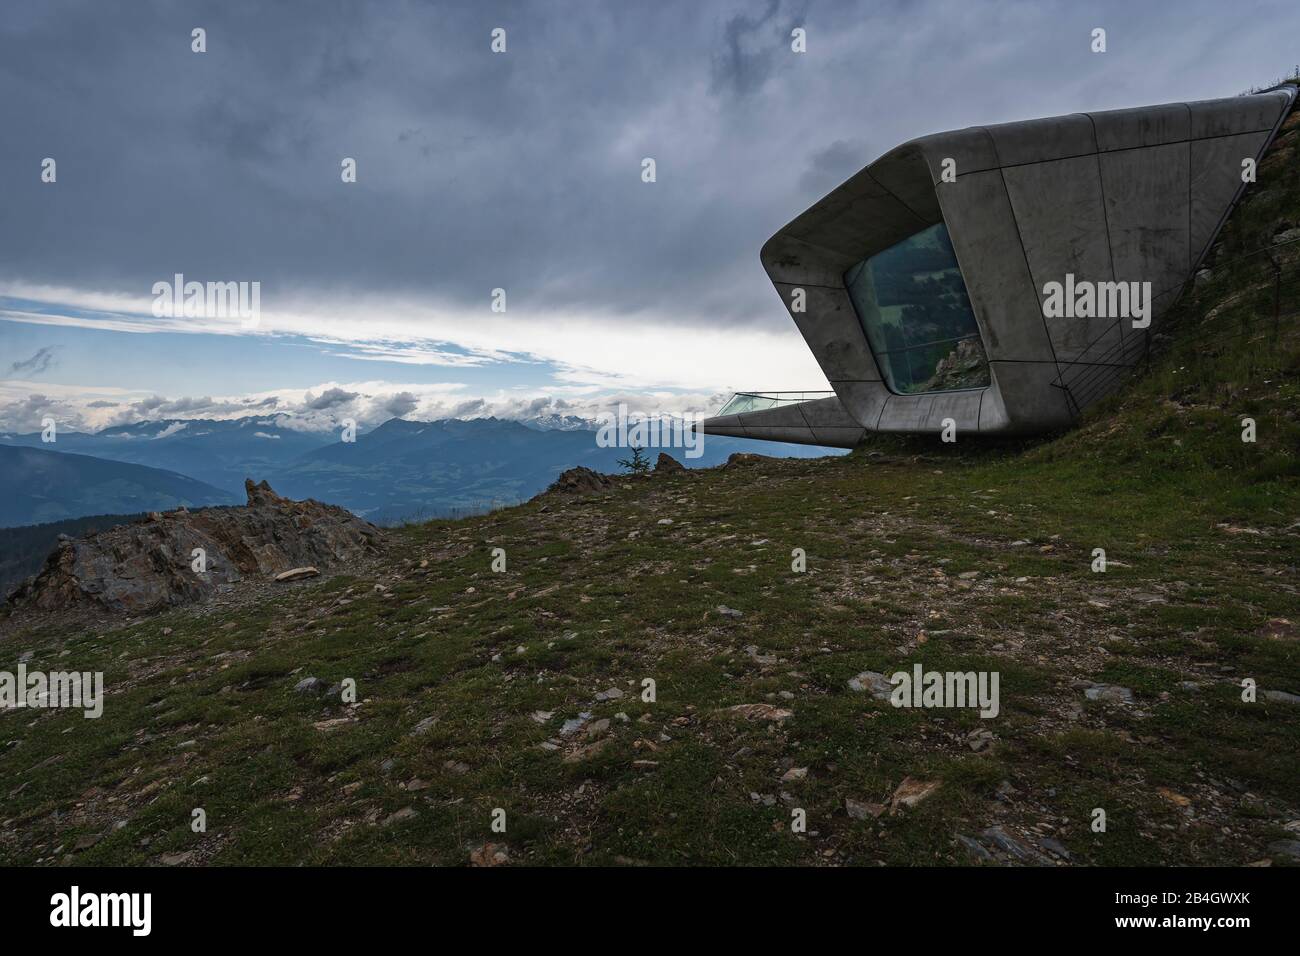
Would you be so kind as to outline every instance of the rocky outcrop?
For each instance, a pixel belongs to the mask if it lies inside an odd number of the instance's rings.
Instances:
[[[610,477],[594,471],[583,466],[579,466],[567,470],[561,474],[551,486],[542,494],[561,493],[581,493],[603,490],[613,487],[613,482]]]
[[[664,474],[683,472],[687,470],[681,463],[671,456],[661,451],[653,470],[657,473]]]
[[[384,539],[380,530],[342,508],[310,500],[294,501],[277,495],[264,480],[259,484],[246,480],[247,506],[151,513],[146,520],[60,541],[41,571],[11,595],[12,606],[48,610],[95,607],[112,611],[146,612],[200,600],[227,585],[246,580],[268,581],[285,571],[307,567],[324,568],[379,551]]]
[[[730,454],[726,462],[722,467],[727,469],[739,466],[747,466],[775,462],[781,460],[771,456],[762,455],[751,453],[738,452]]]

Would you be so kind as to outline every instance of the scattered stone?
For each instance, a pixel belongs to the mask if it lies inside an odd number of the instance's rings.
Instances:
[[[386,817],[381,824],[385,826],[411,819],[417,816],[416,810],[412,807],[408,806],[400,809]]]
[[[549,711],[543,711],[539,710],[533,712],[530,716],[533,721],[540,724],[545,724],[553,718],[555,712]]]
[[[347,717],[341,717],[314,722],[313,727],[319,731],[328,732],[356,722],[353,718]]]
[[[849,680],[848,685],[851,690],[858,693],[869,692],[873,698],[883,701],[889,701],[894,688],[891,682],[881,673],[869,671],[864,671]]]
[[[735,619],[743,618],[745,613],[729,607],[725,605],[718,605],[716,608],[717,612],[723,616]]]
[[[323,694],[329,686],[325,680],[312,676],[300,680],[295,686],[293,690],[297,693],[304,693]]]
[[[625,696],[624,692],[620,689],[616,687],[612,687],[595,695],[595,700],[603,702],[605,701],[621,699]]]
[[[895,812],[901,808],[912,808],[931,796],[941,788],[941,781],[928,781],[910,777],[905,777],[891,797],[890,806],[891,810]]]
[[[1012,833],[1002,826],[993,826],[981,832],[983,838],[992,842],[995,846],[1021,862],[1041,865],[1051,863],[1049,859],[1030,845],[1021,835]]]
[[[608,732],[611,722],[609,718],[602,718],[591,723],[586,729],[585,734],[588,739],[595,739]]]
[[[1300,704],[1300,696],[1289,692],[1274,690],[1264,690],[1261,695],[1267,700],[1278,703],[1296,704]]]
[[[884,804],[858,801],[851,798],[846,798],[845,803],[846,812],[850,818],[857,820],[864,820],[877,818],[883,814],[887,808]]]
[[[614,742],[612,737],[604,737],[565,755],[563,759],[565,763],[579,763],[595,757],[609,747]]]
[[[469,855],[470,865],[476,867],[493,867],[508,864],[509,860],[507,848],[503,845],[488,842],[471,851]]]
[[[1071,855],[1067,848],[1056,839],[1048,837],[1042,837],[1039,841],[1043,848],[1053,855],[1066,860],[1071,860]]]
[[[995,859],[991,853],[980,843],[974,839],[962,834],[956,834],[957,841],[975,858],[983,862],[990,862]]]
[[[1275,857],[1283,857],[1295,862],[1300,862],[1300,840],[1288,839],[1272,842],[1268,847],[1268,852]]]
[[[290,569],[279,573],[274,576],[275,582],[286,582],[319,576],[319,570],[313,566],[303,566]]]
[[[959,580],[974,580],[980,576],[980,571],[966,571],[958,574],[957,576]]]
[[[194,851],[185,851],[181,852],[165,853],[160,857],[160,862],[167,866],[175,866],[182,865],[189,862],[194,857]]]
[[[437,723],[439,718],[436,716],[431,716],[423,719],[417,723],[411,732],[411,736],[419,736],[426,733]]]
[[[1191,800],[1185,796],[1165,787],[1159,787],[1156,791],[1159,796],[1172,805],[1181,808],[1185,808],[1191,805]]]
[[[100,842],[104,835],[103,833],[93,833],[80,836],[75,842],[73,846],[73,852],[79,852],[88,849]]]
[[[727,712],[737,715],[749,720],[781,721],[793,717],[793,711],[776,707],[765,703],[752,703],[736,705],[726,708]]]
[[[1131,703],[1133,699],[1133,691],[1129,688],[1117,685],[1095,684],[1086,688],[1084,692],[1085,697],[1091,701],[1099,701],[1107,703]]]
[[[1290,620],[1282,618],[1268,620],[1260,631],[1261,636],[1271,639],[1291,639],[1297,636],[1296,627]]]
[[[781,782],[787,782],[800,781],[806,779],[809,768],[803,767],[801,768],[791,768],[782,775],[780,779]]]
[[[445,770],[458,775],[463,775],[469,773],[471,768],[468,764],[452,759],[450,759],[444,762],[443,767]]]
[[[560,735],[566,738],[575,735],[592,717],[592,712],[582,712],[576,717],[565,721],[560,730]]]

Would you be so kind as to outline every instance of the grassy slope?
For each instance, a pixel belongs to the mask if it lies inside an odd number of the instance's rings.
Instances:
[[[33,710],[3,715],[1,861],[56,863],[460,863],[486,839],[502,844],[516,863],[971,863],[964,837],[997,825],[1033,851],[1062,844],[1073,863],[1245,863],[1283,856],[1270,848],[1300,816],[1300,705],[1240,701],[1240,678],[1300,694],[1300,635],[1296,591],[1300,361],[1300,289],[1284,290],[1284,318],[1211,343],[1190,339],[1204,319],[1226,330],[1259,313],[1251,279],[1223,264],[1180,309],[1181,341],[1129,390],[1090,412],[1083,429],[1023,448],[881,438],[848,458],[763,464],[636,481],[595,497],[541,500],[481,518],[407,528],[381,568],[285,589],[277,600],[169,613],[109,632],[66,633],[52,624],[4,643],[36,652],[28,667],[104,669],[111,696],[102,720]],[[845,687],[860,670],[893,671],[919,661],[929,668],[999,670],[1003,714],[987,722],[968,712],[896,710]],[[1300,218],[1295,121],[1220,244],[1220,263],[1269,242],[1280,221]],[[862,822],[845,814],[845,799],[884,803],[906,775],[944,784],[916,808]],[[603,746],[577,756],[583,737],[547,752],[563,721],[583,710],[614,719]],[[306,674],[357,681],[363,703],[353,709],[292,692]],[[1133,705],[1085,701],[1082,681],[1123,684],[1136,692]],[[757,701],[794,711],[782,722],[744,721],[720,708]],[[657,680],[658,702],[643,704],[637,693],[642,677]],[[808,834],[790,833],[791,806],[807,809]],[[976,754],[966,735],[991,729],[994,746]],[[1240,442],[1242,416],[1258,419],[1258,443]],[[490,548],[507,548],[508,571],[490,572]],[[792,548],[807,549],[808,573],[791,573]],[[1106,834],[1088,828],[1092,808],[1108,810]],[[192,808],[207,811],[208,833],[190,832]],[[495,807],[507,810],[507,834],[490,832]],[[1089,570],[1096,546],[1111,560],[1104,575]],[[594,702],[611,685],[626,691],[622,701]],[[781,782],[788,768],[810,768],[806,780]]]

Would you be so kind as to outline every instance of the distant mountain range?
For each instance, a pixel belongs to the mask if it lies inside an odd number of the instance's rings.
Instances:
[[[339,505],[380,524],[473,512],[525,500],[546,488],[564,470],[581,465],[606,473],[623,471],[618,461],[632,457],[628,448],[602,448],[597,445],[597,432],[592,428],[541,429],[535,424],[491,418],[426,422],[391,419],[352,443],[338,442],[310,452],[268,476],[271,484],[281,493],[293,498],[310,497]],[[732,452],[749,449],[753,443],[710,435],[704,440],[702,457],[687,459],[684,449],[663,449],[689,467],[705,467],[722,463]],[[761,450],[766,454],[808,457],[831,453],[826,449],[766,444]],[[646,450],[652,463],[660,449]]]
[[[178,505],[242,503],[244,478],[267,479],[280,494],[341,505],[373,522],[384,524],[478,511],[527,499],[545,488],[564,470],[581,464],[601,472],[621,472],[618,460],[632,457],[629,448],[598,448],[595,423],[572,416],[549,416],[524,422],[489,418],[425,422],[392,419],[349,442],[340,441],[336,432],[300,432],[260,416],[229,420],[164,420],[117,426],[94,433],[61,432],[54,443],[42,444],[40,433],[0,434],[0,526],[28,525],[88,515],[163,510]],[[706,436],[701,458],[686,458],[684,448],[663,449],[690,468],[720,464],[734,451],[755,450],[768,455],[807,457],[835,454],[837,450]],[[660,449],[646,449],[652,462]]]
[[[235,494],[242,502],[244,477],[264,475],[291,462],[303,454],[337,440],[336,433],[304,432],[282,427],[270,418],[253,416],[230,420],[162,420],[115,426],[94,433],[58,432],[55,443],[43,444],[40,433],[0,434],[0,443],[89,455],[99,458],[132,463],[178,472]]]
[[[46,523],[88,515],[127,513],[240,502],[242,498],[227,491],[176,472],[95,457],[36,448],[0,445],[0,527]]]

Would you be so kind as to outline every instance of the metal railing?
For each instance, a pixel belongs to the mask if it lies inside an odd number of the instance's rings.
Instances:
[[[716,414],[717,417],[761,410],[806,402],[834,396],[836,392],[829,390],[822,391],[793,391],[741,392],[735,393]]]

